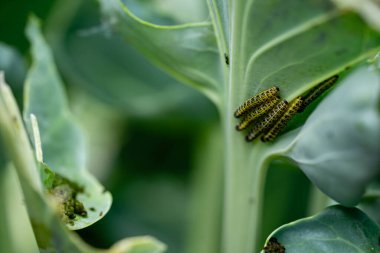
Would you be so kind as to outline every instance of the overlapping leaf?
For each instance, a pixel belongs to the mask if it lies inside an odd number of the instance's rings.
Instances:
[[[380,114],[378,110],[378,103],[380,91],[380,77],[379,72],[364,66],[351,74],[321,103],[309,118],[298,135],[288,154],[301,168],[312,181],[323,191],[335,200],[345,205],[354,205],[358,203],[366,188],[380,172],[380,159],[378,155],[380,151]]]
[[[355,208],[347,208],[340,206],[333,206],[326,209],[322,212],[314,217],[303,219],[297,221],[283,226],[278,229],[269,236],[266,246],[267,251],[263,250],[262,252],[277,252],[296,253],[300,252],[309,253],[333,253],[337,252],[354,253],[374,253],[380,251],[379,239],[380,233],[380,228],[362,212]],[[273,251],[276,247],[279,251]],[[283,251],[279,250],[283,246]]]

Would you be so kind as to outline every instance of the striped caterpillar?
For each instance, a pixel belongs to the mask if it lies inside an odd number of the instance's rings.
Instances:
[[[271,88],[263,91],[245,101],[234,113],[235,117],[239,117],[251,109],[265,102],[266,101],[271,99],[276,96],[280,88],[274,87]]]
[[[280,102],[270,111],[268,113],[259,123],[254,126],[250,132],[246,137],[247,142],[248,141],[252,141],[253,140],[261,134],[264,133],[274,125],[281,116],[286,110],[288,106],[288,102],[285,100],[283,100]]]
[[[273,141],[296,113],[301,112],[316,99],[327,90],[335,84],[338,79],[338,75],[335,75],[321,82],[314,88],[309,91],[306,95],[296,98],[289,103],[285,100],[281,100],[279,94],[279,88],[275,87],[270,88],[261,92],[245,101],[234,113],[234,117],[239,117],[244,116],[239,124],[235,127],[239,131],[243,130],[253,123],[255,123],[246,137],[246,141],[251,141],[261,135],[261,141],[266,142]]]
[[[291,119],[298,111],[299,109],[303,104],[303,99],[300,97],[296,97],[289,105],[289,106],[285,112],[278,121],[274,124],[272,128],[261,137],[261,140],[264,142],[273,141],[280,132],[287,124]]]
[[[335,75],[321,82],[314,88],[309,91],[303,98],[303,103],[301,107],[299,108],[299,112],[303,112],[305,108],[309,105],[317,98],[327,90],[334,85],[336,81],[337,81],[339,76],[337,75]]]
[[[274,98],[246,113],[244,118],[243,119],[236,127],[237,130],[240,131],[244,129],[249,126],[252,122],[260,117],[266,113],[276,105],[280,100],[280,98],[278,97],[274,97]]]

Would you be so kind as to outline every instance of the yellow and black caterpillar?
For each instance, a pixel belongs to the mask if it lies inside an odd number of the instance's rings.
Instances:
[[[236,127],[237,130],[242,130],[249,126],[252,122],[268,112],[271,109],[280,101],[280,98],[278,97],[274,97],[274,98],[259,106],[253,109],[245,114],[243,119]]]
[[[288,102],[285,100],[283,100],[277,104],[272,110],[268,112],[269,113],[251,129],[250,133],[246,136],[246,140],[248,141],[252,141],[253,140],[261,134],[264,133],[273,126],[276,122],[286,110],[288,106]]]
[[[274,87],[271,88],[261,92],[245,101],[234,113],[235,117],[239,117],[241,116],[248,111],[256,106],[257,106],[263,103],[264,102],[269,100],[276,96],[280,88]]]
[[[287,124],[298,111],[299,109],[303,104],[303,99],[300,97],[298,97],[292,101],[285,112],[273,126],[269,131],[262,136],[261,139],[264,142],[273,141],[280,132]]]
[[[310,104],[322,94],[336,83],[338,79],[338,75],[335,75],[321,82],[314,88],[309,91],[306,95],[296,98],[289,103],[285,100],[281,100],[278,87],[273,87],[263,91],[245,101],[234,113],[235,118],[243,116],[239,124],[236,125],[236,129],[239,131],[243,130],[252,124],[254,125],[246,137],[247,142],[255,139],[259,136],[261,136],[261,141],[266,142],[273,141],[281,131],[293,117],[296,113],[301,112]]]
[[[316,99],[322,94],[335,84],[338,79],[338,75],[335,75],[321,82],[315,87],[308,92],[304,97],[303,95],[303,103],[301,107],[299,108],[299,112],[301,112]]]

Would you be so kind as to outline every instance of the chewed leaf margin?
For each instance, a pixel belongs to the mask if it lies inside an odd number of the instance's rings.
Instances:
[[[111,195],[85,168],[85,150],[83,134],[71,116],[62,82],[56,69],[53,57],[41,33],[38,18],[31,16],[27,28],[27,34],[32,46],[32,54],[33,62],[26,79],[24,94],[24,116],[30,140],[35,144],[40,142],[40,147],[35,145],[36,150],[43,154],[43,160],[38,161],[42,167],[40,171],[42,178],[50,178],[54,181],[44,180],[46,192],[53,197],[64,222],[71,229],[80,229],[88,226],[103,218],[110,208],[112,201]],[[34,114],[39,124],[33,126],[30,116]],[[36,130],[41,139],[35,137]]]

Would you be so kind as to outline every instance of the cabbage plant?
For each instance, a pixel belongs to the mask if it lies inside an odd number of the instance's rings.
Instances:
[[[199,208],[206,216],[195,218],[188,252],[250,253],[255,252],[380,252],[379,180],[380,172],[380,83],[379,60],[380,40],[379,3],[374,0],[361,1],[297,0],[286,1],[270,0],[243,1],[207,0],[208,18],[202,22],[185,22],[178,19],[163,25],[160,20],[144,20],[120,0],[98,0],[102,21],[100,30],[118,37],[117,47],[137,49],[152,63],[179,82],[172,86],[159,85],[162,92],[168,92],[176,102],[176,93],[170,93],[183,83],[200,92],[213,103],[219,114],[219,126],[205,139],[200,167],[211,173],[198,186]],[[2,74],[0,98],[0,127],[2,135],[2,144],[8,155],[4,167],[17,172],[37,248],[42,252],[164,252],[167,246],[152,237],[127,238],[117,243],[108,250],[96,249],[86,244],[69,231],[89,226],[103,217],[109,210],[112,200],[111,195],[85,168],[82,134],[71,115],[64,89],[51,53],[39,28],[39,21],[32,17],[28,23],[27,34],[32,46],[33,61],[25,81],[22,117]],[[245,132],[236,131],[235,111],[245,100],[266,89],[277,86],[282,98],[290,101],[305,94],[335,74],[339,77],[336,84],[320,96],[303,111],[296,114],[277,138],[270,142],[262,142],[259,137],[251,142],[245,142]],[[301,187],[285,199],[272,199],[267,191],[287,191],[296,180],[292,176],[294,170],[302,171],[314,186],[307,194],[308,216],[290,222],[285,216],[297,204],[292,201],[308,187]],[[59,38],[52,36],[52,40],[64,72],[74,79],[86,83],[91,70],[80,64],[75,69],[70,63],[74,56],[68,55]],[[124,101],[120,89],[113,93],[125,108],[139,108],[139,102],[127,85],[121,89],[130,100]],[[99,81],[96,86],[110,92],[115,91],[116,87]],[[272,183],[270,174],[284,173],[280,183]],[[209,200],[204,199],[208,190],[215,191]],[[8,248],[16,247],[8,240]],[[109,65],[107,71],[114,71]]]

